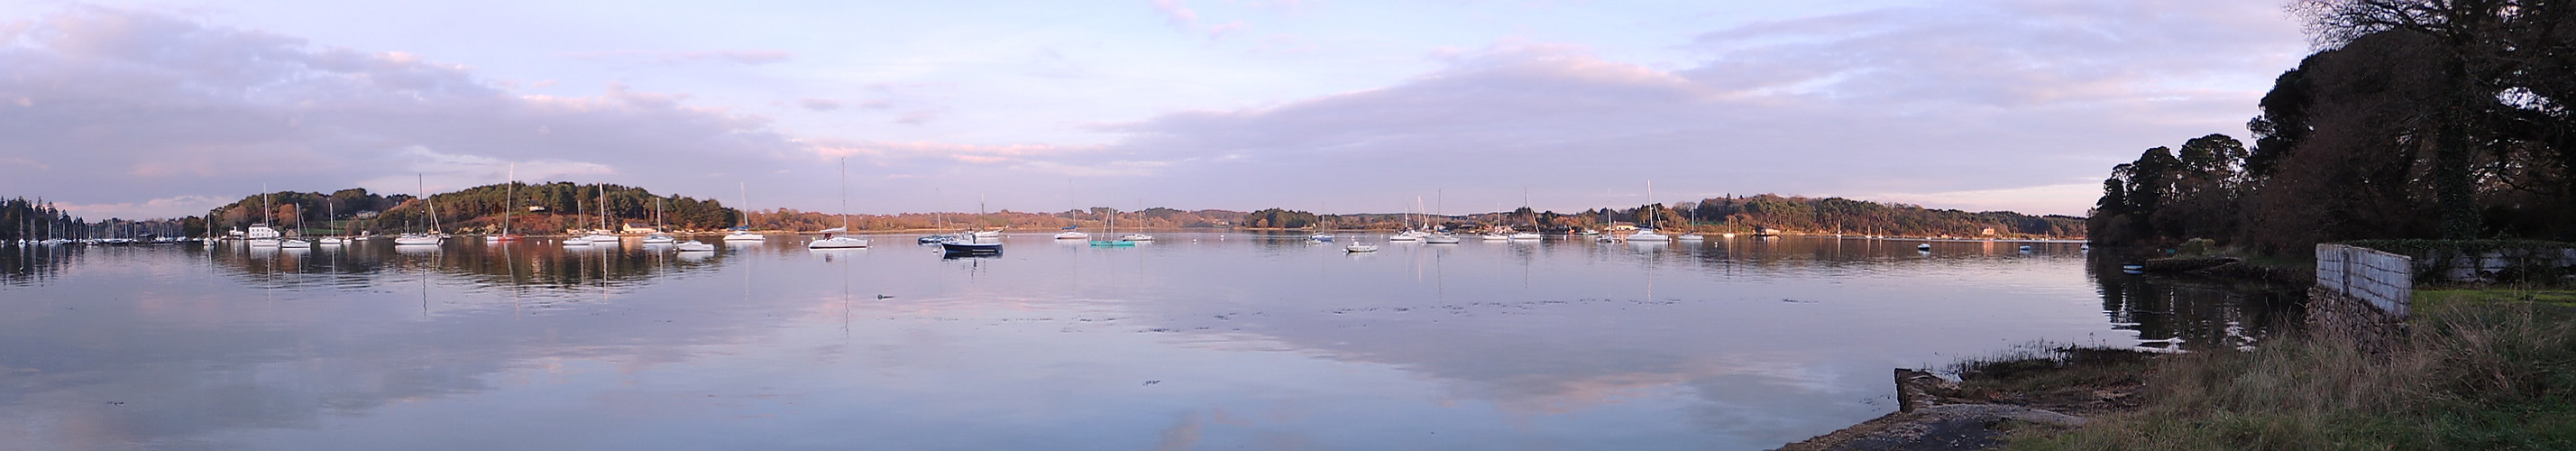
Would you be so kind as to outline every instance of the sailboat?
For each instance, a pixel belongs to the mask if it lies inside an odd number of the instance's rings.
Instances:
[[[567,229],[568,236],[559,243],[566,247],[586,247],[594,244],[587,236],[575,233],[575,229]],[[574,199],[574,217],[577,219],[581,212],[581,203],[578,199]]]
[[[1424,237],[1423,241],[1427,244],[1458,244],[1461,240],[1448,232],[1440,231],[1438,226],[1432,226],[1432,233]],[[1451,219],[1445,215],[1445,189],[1438,194],[1440,201],[1434,204],[1439,216],[1442,216],[1444,223]]]
[[[1689,224],[1688,231],[1684,234],[1676,237],[1677,240],[1687,242],[1703,241],[1705,237],[1696,233],[1697,228],[1696,217],[1697,204],[1694,203],[1689,215]]]
[[[748,210],[735,209],[742,212],[737,225],[723,240],[729,243],[736,242],[754,242],[765,241],[765,237],[759,234],[750,231],[748,225]],[[738,181],[738,189],[743,200],[743,206],[747,209],[747,186]]]
[[[1513,241],[1528,241],[1541,240],[1543,236],[1533,231],[1520,231],[1516,232],[1506,228],[1506,238]],[[1524,207],[1520,210],[1529,210],[1528,191],[1525,187],[1524,192]],[[1537,228],[1536,218],[1530,218],[1530,224],[1533,229]]]
[[[1639,228],[1637,232],[1628,236],[1626,240],[1633,243],[1644,242],[1661,243],[1670,241],[1670,237],[1657,233],[1652,222],[1655,215],[1659,215],[1661,209],[1651,209],[1656,211],[1644,208],[1639,209],[1640,215],[1647,215],[1643,219],[1649,224]],[[1652,194],[1651,181],[1648,181],[1647,198],[1652,203]]]
[[[445,239],[437,222],[434,199],[425,193],[425,176],[416,179],[416,191],[420,193],[420,198],[427,208],[427,212],[432,224],[429,233],[406,233],[396,238],[395,243],[400,246],[438,245]]]
[[[1117,240],[1092,240],[1088,243],[1094,247],[1132,247],[1136,245],[1135,241]],[[1115,233],[1115,221],[1117,217],[1116,213],[1111,213],[1106,222],[1104,234]]]
[[[644,238],[642,243],[649,246],[671,244],[676,241],[674,237],[662,231],[666,226],[661,198],[655,197],[655,214],[656,222],[655,231]]]
[[[1121,241],[1136,242],[1142,242],[1153,241],[1157,238],[1153,236],[1139,232],[1137,233],[1130,233],[1121,237]],[[1139,198],[1139,209],[1137,213],[1142,217],[1144,206]]]
[[[610,210],[606,203],[605,182],[599,184],[599,198],[595,208],[598,212],[600,222],[599,228],[582,237],[593,245],[614,245],[619,243],[621,238],[611,232],[609,215]]]
[[[316,244],[323,246],[339,246],[345,244],[346,239],[337,234],[322,237],[316,240]],[[336,218],[336,205],[326,199],[326,226],[332,218]],[[341,233],[345,233],[345,228],[338,229]]]
[[[1389,241],[1419,241],[1430,235],[1423,230],[1423,226],[1415,223],[1421,219],[1419,213],[1421,201],[1417,195],[1417,204],[1407,211],[1404,217],[1405,225],[1403,229],[1388,238]]]
[[[309,250],[313,247],[313,243],[309,240],[301,238],[305,233],[300,219],[305,215],[300,203],[296,217],[296,226],[298,233],[298,237],[288,238],[282,238],[279,242],[281,248],[291,250]]]
[[[514,234],[510,226],[510,215],[515,208],[512,204],[516,201],[515,194],[515,162],[510,167],[509,178],[505,185],[505,197],[502,203],[502,233],[495,235],[489,235],[485,237],[486,242],[504,242],[521,240],[522,236]]]
[[[842,226],[821,231],[824,237],[808,243],[808,249],[829,249],[866,248],[869,244],[868,240],[846,236],[834,236],[837,234],[846,233],[848,229],[846,176],[846,159],[842,159],[840,164],[841,194],[842,202],[840,215],[843,222]]]

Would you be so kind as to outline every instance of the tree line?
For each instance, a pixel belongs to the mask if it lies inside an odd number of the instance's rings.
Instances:
[[[2576,102],[2576,7],[2567,0],[2304,0],[2293,3],[2320,49],[2278,77],[2259,104],[2262,113],[2248,122],[2252,146],[2221,134],[2187,140],[2179,150],[2158,147],[2114,168],[2090,222],[2095,242],[2161,245],[2192,238],[2214,238],[2267,253],[2304,253],[2316,243],[2368,238],[2501,238],[2576,239],[2576,125],[2569,103]]]
[[[252,195],[212,210],[216,227],[243,228],[255,223],[266,223],[284,230],[303,224],[306,231],[315,234],[391,233],[440,227],[449,232],[488,233],[501,231],[504,211],[509,212],[509,230],[542,233],[603,227],[615,229],[631,223],[654,227],[658,202],[660,224],[675,230],[711,230],[733,227],[741,214],[716,200],[655,194],[646,189],[613,184],[582,184],[559,182],[535,184],[512,182],[431,195],[426,201],[410,195],[380,196],[358,187],[329,193],[285,191]]]
[[[22,197],[0,201],[0,243],[17,243],[23,241],[53,239],[89,239],[199,236],[204,230],[201,218],[191,217],[164,219],[131,220],[119,218],[93,221],[72,216],[50,203],[39,199],[33,201]]]
[[[1525,207],[1509,211],[1461,215],[1373,214],[1325,215],[1275,208],[1248,213],[1240,223],[1246,228],[1309,228],[1394,230],[1429,223],[1431,227],[1459,230],[1502,226],[1545,233],[1565,233],[1582,229],[1602,230],[1618,224],[1682,231],[1718,233],[1750,233],[1766,228],[1794,234],[1826,234],[1975,237],[2084,237],[2088,231],[2084,218],[2056,215],[2035,216],[2006,211],[1970,212],[1952,209],[1930,209],[1918,205],[1872,202],[1835,197],[1813,198],[1766,194],[1740,197],[1732,195],[1670,205],[1648,204],[1625,208],[1599,208],[1570,213],[1538,211]]]

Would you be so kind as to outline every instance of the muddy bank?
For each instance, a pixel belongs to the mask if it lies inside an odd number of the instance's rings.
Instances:
[[[1958,382],[1921,370],[1897,369],[1893,372],[1900,410],[1851,427],[1777,448],[1781,451],[1829,451],[1850,450],[1893,451],[1986,449],[2002,445],[2006,435],[2031,428],[2066,429],[2083,426],[2089,417],[2137,408],[2135,396],[2154,355],[2127,350],[2065,349],[2056,357],[1965,364]]]

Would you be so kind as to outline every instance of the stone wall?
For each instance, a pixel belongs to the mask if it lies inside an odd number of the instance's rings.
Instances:
[[[2321,244],[2316,247],[2317,271],[2317,289],[2339,295],[2379,309],[2388,316],[2401,319],[2408,315],[2413,285],[2413,266],[2411,257],[2365,248],[2334,244]]]

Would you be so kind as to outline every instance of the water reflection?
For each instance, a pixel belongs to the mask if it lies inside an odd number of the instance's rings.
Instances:
[[[541,239],[500,245],[468,241],[418,249],[373,243],[295,253],[217,247],[67,251],[0,291],[0,423],[48,427],[0,428],[0,441],[66,449],[153,447],[287,449],[525,447],[680,449],[727,448],[1054,448],[1239,447],[1299,443],[1321,448],[1769,448],[1889,411],[1887,368],[1935,364],[2044,338],[2063,342],[2224,344],[2260,336],[2273,314],[2222,289],[2118,275],[2070,244],[1942,243],[1920,254],[1912,242],[1798,238],[1642,245],[1583,241],[1384,243],[1376,254],[1353,255],[1291,235],[1172,234],[1133,248],[1097,248],[1035,236],[1006,237],[1008,254],[966,257],[902,243],[861,250],[809,251],[793,238],[687,254],[623,244],[583,250]],[[613,438],[573,431],[627,430]]]

